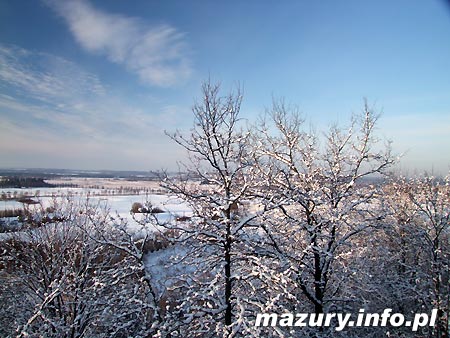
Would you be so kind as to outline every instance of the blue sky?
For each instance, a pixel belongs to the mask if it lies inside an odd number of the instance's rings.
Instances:
[[[450,166],[450,6],[444,0],[348,1],[116,1],[0,0],[0,167],[51,167],[55,168],[157,170],[163,168],[173,169],[184,154],[163,132],[177,129],[188,130],[192,124],[191,107],[199,93],[201,82],[210,77],[221,82],[225,94],[238,82],[244,86],[243,116],[252,122],[270,105],[273,97],[281,97],[298,106],[319,132],[336,121],[345,126],[352,114],[361,111],[364,97],[383,114],[379,124],[378,135],[392,140],[395,153],[405,153],[400,166],[402,170],[447,173]]]

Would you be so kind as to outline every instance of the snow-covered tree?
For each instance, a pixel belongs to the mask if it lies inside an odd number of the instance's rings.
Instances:
[[[208,82],[202,86],[203,100],[193,106],[194,126],[189,136],[184,136],[181,131],[169,136],[189,152],[190,163],[183,167],[183,176],[176,178],[167,176],[165,184],[166,188],[189,204],[194,214],[190,225],[178,228],[184,235],[184,243],[188,250],[186,261],[195,268],[188,274],[179,277],[178,289],[184,289],[185,295],[174,315],[179,324],[179,331],[183,337],[189,332],[204,336],[232,336],[256,331],[250,322],[255,316],[255,308],[264,306],[267,296],[266,284],[268,279],[262,277],[271,273],[262,262],[262,258],[255,255],[254,244],[258,238],[257,226],[254,221],[259,213],[249,211],[249,189],[254,180],[252,158],[249,153],[249,133],[241,130],[239,124],[239,118],[242,96],[240,90],[225,97],[220,96],[219,86]],[[276,293],[269,296],[276,297]]]
[[[267,234],[267,243],[278,256],[289,263],[293,285],[293,293],[297,294],[297,309],[308,310],[311,305],[314,312],[321,313],[332,308],[342,308],[354,300],[355,294],[345,292],[346,278],[352,272],[350,265],[352,255],[357,254],[357,240],[379,224],[384,217],[380,210],[380,190],[376,183],[369,180],[384,174],[394,162],[389,144],[381,145],[375,135],[375,127],[378,116],[366,105],[362,114],[354,117],[348,131],[333,125],[322,139],[311,131],[303,129],[303,121],[297,109],[287,106],[282,100],[275,102],[269,114],[270,121],[263,119],[254,138],[255,156],[259,174],[264,177],[268,199],[266,197],[266,205],[278,205],[277,210],[265,215],[264,228]]]
[[[449,337],[449,319],[448,315],[450,303],[450,282],[449,278],[450,270],[450,253],[449,249],[450,231],[449,221],[450,217],[450,178],[439,179],[434,177],[426,176],[412,179],[401,178],[395,183],[400,186],[403,193],[403,207],[398,207],[393,211],[395,216],[403,221],[403,228],[409,233],[409,237],[413,237],[409,243],[404,243],[405,247],[398,249],[404,252],[406,257],[414,257],[413,261],[409,262],[402,258],[402,266],[413,274],[416,289],[421,291],[419,300],[427,311],[438,308],[439,319],[433,333],[435,337]],[[403,212],[406,205],[409,213]]]

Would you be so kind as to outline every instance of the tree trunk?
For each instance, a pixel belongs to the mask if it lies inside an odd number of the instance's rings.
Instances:
[[[231,325],[232,321],[232,310],[231,297],[232,291],[231,268],[231,242],[230,223],[227,227],[227,235],[226,237],[224,257],[225,261],[225,302],[226,306],[225,317],[225,325],[227,326]]]
[[[316,314],[321,313],[323,313],[323,299],[324,295],[323,293],[322,272],[320,255],[318,252],[314,252],[314,267],[315,271],[314,276],[314,285],[315,297],[316,301],[314,305],[315,305],[315,312]]]

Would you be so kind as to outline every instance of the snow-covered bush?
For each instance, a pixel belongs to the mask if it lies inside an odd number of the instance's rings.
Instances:
[[[8,305],[0,310],[7,313],[9,317],[2,316],[2,335],[10,335],[38,337],[46,336],[53,337],[112,337],[147,336],[153,320],[154,312],[149,306],[148,286],[142,282],[145,274],[142,264],[125,250],[132,248],[128,238],[117,226],[107,213],[89,204],[79,205],[70,202],[59,205],[56,209],[66,216],[62,220],[36,228],[29,227],[13,234],[8,239],[1,242],[2,284],[4,294],[15,297],[3,299]]]

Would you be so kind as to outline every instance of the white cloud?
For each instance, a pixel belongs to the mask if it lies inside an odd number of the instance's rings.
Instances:
[[[123,65],[130,71],[138,75],[143,82],[159,86],[170,86],[183,81],[191,75],[191,68],[188,56],[188,47],[184,40],[184,35],[173,27],[167,24],[150,27],[145,24],[139,19],[117,14],[110,14],[93,7],[88,1],[83,0],[79,1],[75,0],[62,1],[48,0],[47,3],[65,20],[76,40],[87,51],[106,56],[112,62]]]
[[[124,97],[110,92],[110,88],[103,85],[96,75],[85,71],[76,64],[67,60],[53,55],[0,44],[0,126],[0,157],[2,166],[96,168],[127,169],[159,169],[163,167],[174,167],[177,157],[181,156],[177,146],[162,131],[167,128],[175,128],[174,123],[182,120],[177,115],[183,110],[174,106],[168,106],[156,98],[146,97],[144,103],[134,97]],[[167,112],[171,112],[172,119],[165,120]]]
[[[67,99],[74,96],[80,96],[101,95],[105,93],[105,89],[97,77],[84,71],[74,63],[59,57],[50,54],[39,52],[32,52],[16,46],[12,46],[0,45],[0,63],[2,66],[0,69],[0,80],[8,84],[21,92],[26,92],[28,98],[32,97],[41,101],[50,102],[54,103],[56,100]]]

